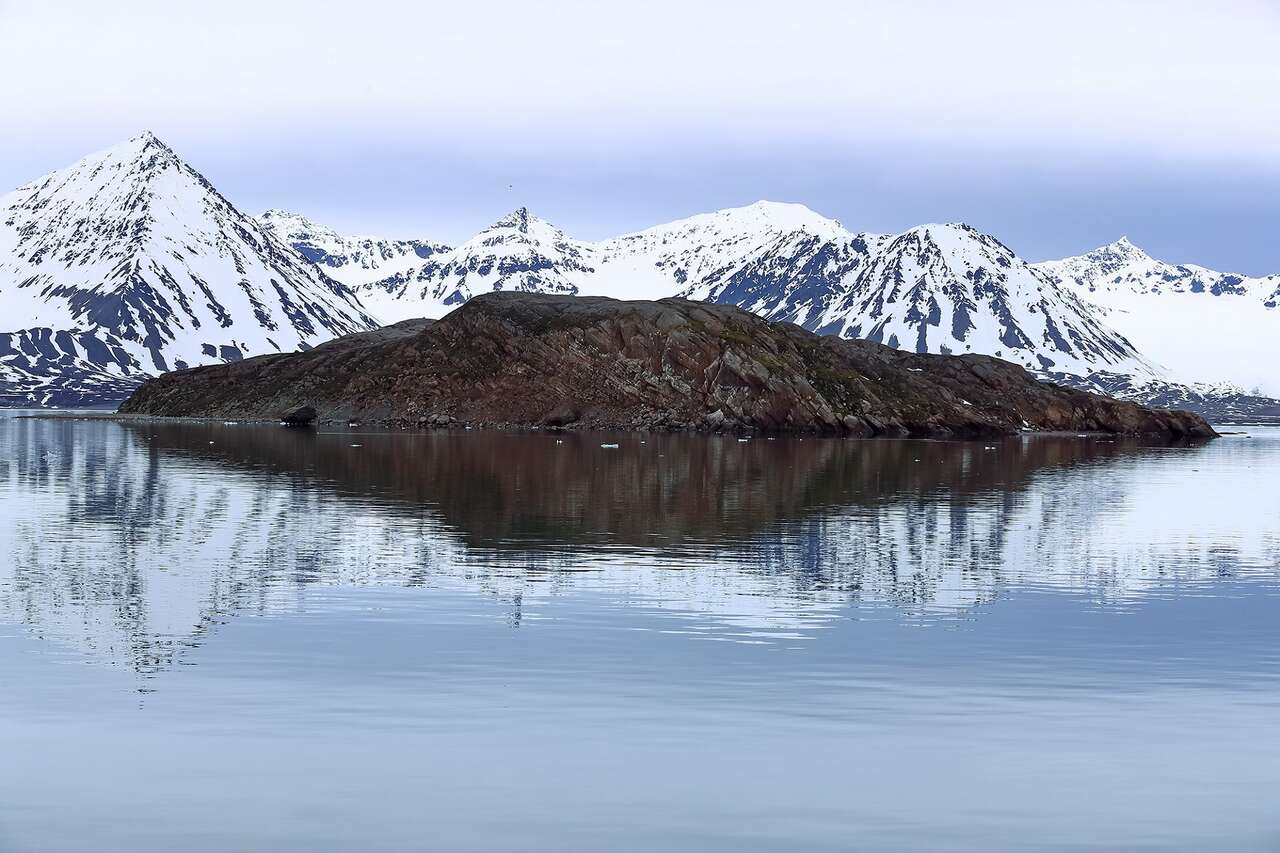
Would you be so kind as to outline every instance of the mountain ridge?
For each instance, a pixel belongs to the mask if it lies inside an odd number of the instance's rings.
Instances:
[[[1032,266],[1091,305],[1099,318],[1134,342],[1135,347],[1169,369],[1169,376],[1190,386],[1210,389],[1225,382],[1235,387],[1235,393],[1245,396],[1280,396],[1280,378],[1273,369],[1280,361],[1280,275],[1254,276],[1220,272],[1194,264],[1173,264],[1153,257],[1124,237],[1078,256],[1038,263]]]
[[[1266,355],[1280,363],[1278,276],[1252,278],[1156,261],[1125,237],[1074,258],[1030,264],[997,238],[963,222],[922,224],[897,234],[857,233],[801,204],[766,201],[695,215],[603,240],[580,240],[521,206],[454,247],[429,240],[345,236],[300,214],[272,208],[256,219],[244,215],[154,134],[144,133],[0,196],[0,310],[17,321],[0,332],[0,403],[92,404],[96,381],[103,403],[150,374],[176,367],[310,347],[336,336],[403,319],[441,316],[480,294],[501,291],[654,299],[676,296],[738,307],[823,334],[870,340],[921,353],[990,353],[1054,381],[1149,401],[1186,400],[1205,411],[1257,409],[1273,381]]]
[[[740,306],[773,320],[786,320],[817,332],[868,339],[921,352],[981,352],[1007,358],[1032,370],[1065,371],[1080,375],[1103,370],[1154,379],[1163,375],[1124,338],[1093,318],[1082,302],[1047,279],[995,238],[963,223],[921,225],[897,235],[854,233],[800,205],[758,202],[754,205],[703,214],[603,241],[579,241],[522,208],[412,272],[365,286],[358,292],[387,319],[438,315],[488,289],[636,298],[680,297]],[[501,235],[516,221],[527,223],[513,239]]]
[[[439,242],[415,239],[391,239],[372,236],[345,236],[298,213],[272,208],[258,216],[257,221],[281,242],[290,246],[310,262],[323,268],[326,274],[348,286],[353,287],[409,269],[435,254],[448,251],[451,247]]]

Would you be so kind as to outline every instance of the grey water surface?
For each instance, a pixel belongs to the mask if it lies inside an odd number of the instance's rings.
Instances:
[[[20,419],[0,416],[0,851],[721,851],[1280,850],[1280,429],[1255,428],[1202,445],[1169,447],[1093,437],[1024,437],[987,443],[462,432],[291,431],[271,426]]]

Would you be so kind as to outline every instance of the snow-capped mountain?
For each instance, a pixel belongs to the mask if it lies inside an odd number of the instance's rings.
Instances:
[[[144,134],[0,197],[0,310],[12,325],[0,331],[0,400],[9,403],[79,404],[119,398],[148,374],[187,365],[309,347],[330,337],[412,317],[438,317],[481,292],[511,290],[640,298],[678,296],[734,305],[823,334],[865,338],[920,352],[994,354],[1058,381],[1152,402],[1191,406],[1201,411],[1244,412],[1275,404],[1241,388],[1280,394],[1269,366],[1280,361],[1280,276],[1252,278],[1156,261],[1125,240],[1076,258],[1030,265],[994,237],[963,224],[923,225],[896,235],[855,233],[801,205],[764,202],[695,216],[603,241],[580,240],[520,208],[454,248],[426,241],[347,237],[298,215],[272,209],[256,220],[241,213],[152,134]]]
[[[996,239],[964,224],[918,226],[899,235],[839,234],[823,239],[804,234],[785,235],[736,270],[685,290],[687,296],[736,304],[778,320],[789,320],[819,333],[867,339],[918,352],[993,354],[1037,372],[1088,376],[1102,371],[1158,377],[1160,369],[1146,360],[1125,338],[1095,319],[1080,300],[1048,280]]]
[[[737,305],[774,320],[794,322],[818,333],[865,338],[921,352],[992,354],[1020,364],[1048,379],[1160,405],[1184,406],[1219,417],[1280,413],[1280,403],[1247,388],[1280,394],[1265,378],[1275,361],[1258,358],[1262,339],[1280,351],[1275,304],[1280,277],[1254,279],[1154,261],[1125,241],[1076,259],[1031,265],[995,238],[964,224],[923,225],[896,235],[855,233],[801,205],[760,202],[748,206],[699,215],[600,242],[577,240],[522,208],[453,250],[434,255],[414,270],[357,289],[383,320],[440,315],[481,291],[509,289],[635,298],[682,297]]]
[[[821,216],[803,205],[762,201],[750,205],[694,216],[604,241],[595,247],[600,261],[601,281],[586,286],[597,288],[602,295],[610,295],[609,290],[636,294],[636,298],[659,298],[712,285],[774,246],[781,238],[788,237],[798,240],[834,240],[849,234],[838,221]]]
[[[0,399],[9,404],[87,404],[121,397],[120,389],[134,386],[149,374],[196,364],[309,347],[329,338],[377,326],[353,293],[275,239],[252,218],[241,213],[204,178],[151,133],[145,133],[29,183],[0,198],[0,314],[11,326],[0,335]]]
[[[1197,265],[1172,264],[1153,258],[1124,237],[1113,243],[1079,256],[1034,265],[1044,275],[1090,304],[1095,314],[1110,326],[1121,331],[1141,352],[1163,365],[1180,381],[1210,383],[1209,393],[1221,396],[1230,382],[1238,393],[1255,388],[1262,394],[1280,397],[1280,376],[1274,367],[1280,362],[1280,275],[1256,277],[1214,271]]]
[[[347,236],[296,213],[272,209],[257,218],[264,229],[282,243],[291,247],[309,261],[321,267],[328,276],[350,287],[370,283],[414,269],[425,260],[449,249],[445,244],[424,240],[387,239],[367,236]]]
[[[422,316],[437,317],[478,294],[498,290],[572,294],[578,292],[578,284],[593,272],[591,245],[571,238],[558,229],[521,208],[501,219],[454,249],[436,254],[417,267],[358,288],[361,298],[386,322]]]
[[[1280,290],[1280,274],[1260,277],[1218,272],[1194,264],[1174,264],[1155,259],[1134,244],[1125,236],[1114,242],[1079,256],[1038,263],[1036,267],[1050,274],[1058,281],[1067,281],[1098,294],[1129,293],[1157,295],[1183,293],[1217,296],[1237,296],[1260,301],[1266,308],[1277,308],[1277,297]]]
[[[521,207],[450,251],[437,254],[414,269],[356,289],[363,300],[386,321],[440,315],[477,294],[493,290],[508,290],[655,299],[676,295],[695,283],[728,273],[786,233],[834,235],[843,231],[838,222],[824,218],[800,205],[759,202],[749,206],[700,215],[600,242],[578,240]]]
[[[745,207],[704,214],[600,242],[579,241],[521,209],[452,251],[435,256],[409,275],[392,277],[359,290],[363,300],[385,319],[438,314],[482,291],[506,289],[642,298],[683,297],[740,306],[771,319],[794,322],[817,332],[870,339],[921,352],[992,353],[1040,372],[1086,376],[1103,371],[1151,379],[1162,375],[1128,341],[1092,316],[1085,304],[1026,263],[996,239],[963,225],[929,225],[892,236],[854,233],[800,205],[760,202]]]

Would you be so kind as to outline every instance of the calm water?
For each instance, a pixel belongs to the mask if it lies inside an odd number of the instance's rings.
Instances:
[[[0,418],[0,851],[359,851],[1280,850],[1280,431],[1260,429],[1198,447],[1162,448],[1099,439],[1049,438],[973,443],[485,434],[315,434],[244,425],[141,425]]]

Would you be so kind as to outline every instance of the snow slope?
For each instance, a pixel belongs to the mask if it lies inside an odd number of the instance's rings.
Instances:
[[[630,298],[662,298],[725,278],[785,236],[833,239],[848,232],[837,221],[820,216],[803,205],[760,201],[747,206],[702,214],[603,241],[595,246],[600,275],[583,285],[584,292],[596,295],[626,294]]]
[[[1034,265],[1045,275],[1090,304],[1101,319],[1124,334],[1140,351],[1169,368],[1170,374],[1183,382],[1230,383],[1241,389],[1253,389],[1270,396],[1280,396],[1280,275],[1255,277],[1219,272],[1195,265],[1177,265],[1154,259],[1124,237],[1118,241],[1082,255]]]
[[[299,214],[273,209],[258,217],[259,224],[278,241],[291,247],[309,261],[321,267],[326,275],[350,287],[369,283],[411,270],[427,259],[449,249],[445,244],[422,240],[402,240],[363,236],[344,236]]]
[[[918,352],[992,354],[1039,372],[1065,372],[1084,377],[1103,370],[1155,378],[1162,373],[1123,337],[1096,319],[1085,304],[1047,279],[994,238],[963,224],[923,225],[897,235],[845,234],[826,239],[790,234],[726,277],[686,289],[688,296],[736,304],[778,320],[792,321],[819,333],[867,339]]]
[[[149,374],[196,364],[309,347],[333,337],[377,326],[350,289],[324,275],[231,204],[154,135],[146,133],[31,182],[0,198],[0,316],[11,326],[0,331],[0,395],[6,401],[89,404],[92,394],[60,399],[56,377],[87,383],[95,372],[132,386]],[[113,386],[105,396],[121,396]]]

